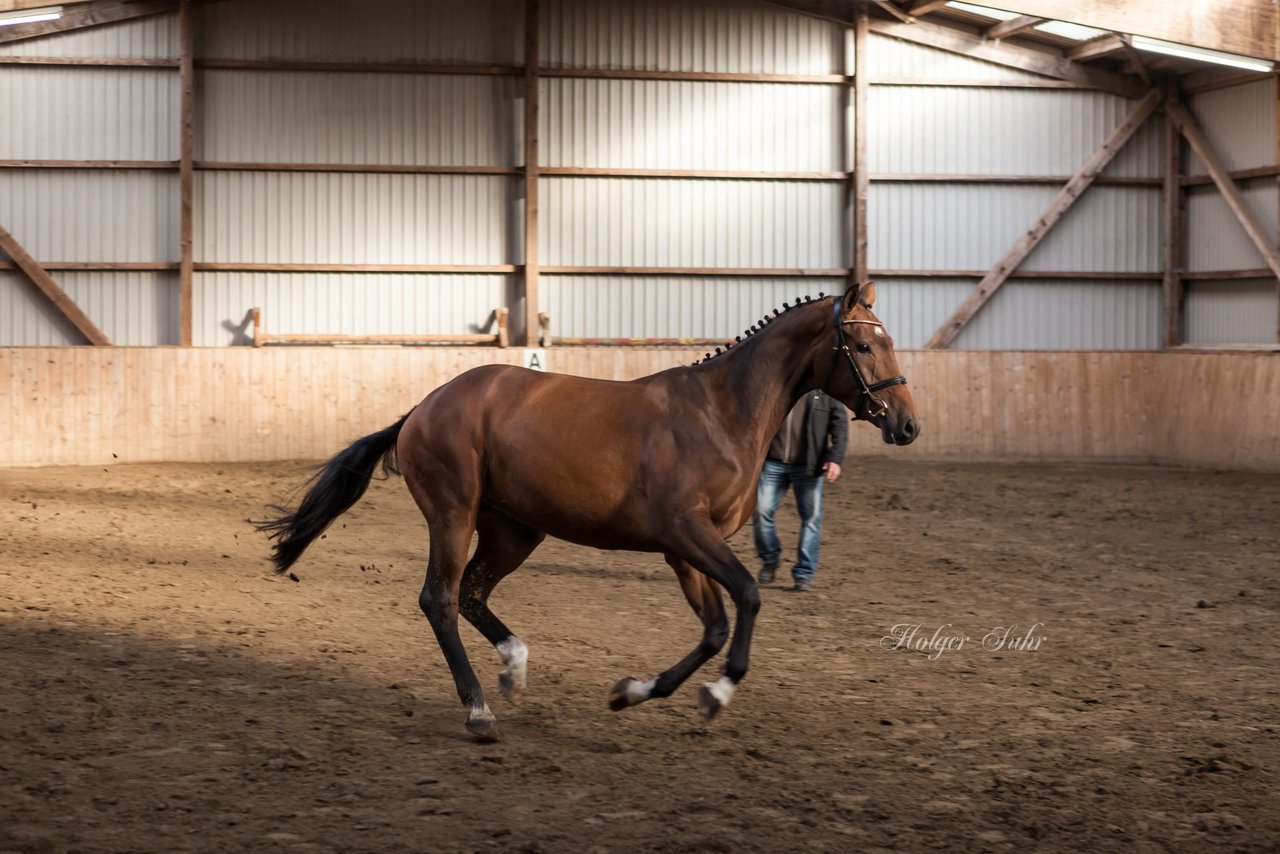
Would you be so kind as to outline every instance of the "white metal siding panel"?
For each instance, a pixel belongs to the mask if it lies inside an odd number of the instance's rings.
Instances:
[[[921,348],[962,302],[976,284],[977,279],[877,277],[877,289],[875,311],[894,341],[895,347],[903,349]]]
[[[541,5],[541,46],[544,66],[553,67],[813,74],[842,73],[844,61],[844,27],[793,13],[752,0],[706,0],[700,3],[671,0],[626,4],[611,0],[548,0]]]
[[[24,41],[0,45],[0,55],[27,56],[74,56],[100,58],[173,58],[179,55],[178,18],[176,14],[165,14]]]
[[[9,118],[22,117],[18,120],[0,122],[0,159],[135,160],[175,160],[178,156],[178,78],[176,72],[131,69],[68,68],[52,67],[0,67],[0,104]]]
[[[489,274],[335,274],[243,273],[198,273],[193,288],[193,330],[196,346],[248,345],[252,343],[251,308],[261,307],[264,328],[270,333],[374,335],[421,334],[464,334],[495,330],[486,328],[493,309],[506,305],[512,276]]]
[[[958,335],[953,347],[957,349],[1159,349],[1161,345],[1161,285],[1155,282],[1030,280],[1006,282],[995,296]]]
[[[55,280],[114,344],[140,346],[177,344],[179,294],[176,274],[149,272],[60,272],[53,273]],[[0,276],[0,346],[59,346],[85,344],[84,340],[77,330],[56,311],[46,297],[18,271],[1,271]]]
[[[523,109],[523,81],[513,77],[221,71],[201,71],[199,92],[200,144],[197,157],[219,161],[435,165],[515,165],[522,160],[522,141],[515,135]]]
[[[326,61],[430,62],[452,64],[518,64],[523,60],[523,4],[506,0],[371,0],[355,4],[342,0],[313,0],[303,5],[287,0],[256,0],[252,2],[198,3],[201,18],[197,27],[199,56],[241,59],[269,58]]]
[[[1009,280],[960,333],[952,347],[956,349],[1159,349],[1161,288],[1158,282],[1035,280]],[[974,288],[976,279],[880,278],[875,309],[899,348],[921,348]]]
[[[1276,79],[1272,78],[1238,86],[1228,87],[1194,95],[1189,98],[1190,109],[1198,120],[1213,149],[1229,171],[1274,164],[1276,156]],[[1202,162],[1188,146],[1187,174],[1200,175],[1207,172]]]
[[[1103,93],[1068,90],[999,89],[951,87],[896,87],[872,86],[868,108],[869,124],[868,157],[871,172],[1052,175],[1072,175],[1122,121],[1133,105],[1128,100]],[[1107,174],[1158,177],[1160,167],[1160,134],[1149,132],[1132,139]]]
[[[843,167],[843,94],[839,86],[612,80],[545,79],[539,133],[543,165],[627,168],[789,171],[840,171]]]
[[[844,287],[841,279],[811,278],[777,278],[761,279],[665,276],[584,276],[550,275],[542,277],[542,309],[550,314],[552,335],[567,337],[671,337],[733,339],[785,302],[794,303],[799,296],[836,293]]]
[[[195,239],[196,260],[229,262],[441,264],[516,264],[521,256],[517,215],[517,182],[506,176],[476,176],[227,172],[203,172],[196,175],[196,194],[199,201]]]
[[[836,184],[814,182],[567,178],[547,178],[541,181],[540,258],[547,265],[602,265],[797,268],[832,268],[844,266],[845,240],[842,217],[846,187]]]
[[[0,270],[0,346],[60,346],[86,343],[73,326],[61,316],[48,300],[21,272],[14,270]]]
[[[1187,198],[1188,235],[1187,244],[1188,269],[1194,271],[1253,269],[1265,266],[1265,262],[1214,186],[1199,186],[1188,189]],[[1246,204],[1258,218],[1266,232],[1271,245],[1275,245],[1277,238],[1277,191],[1274,182],[1264,181],[1239,185]]]
[[[869,267],[882,269],[987,270],[1036,222],[1058,190],[1051,186],[1028,186],[895,183],[872,185],[869,201]],[[1022,266],[1029,270],[1101,272],[1147,272],[1160,270],[1159,241],[1161,206],[1158,188],[1096,186],[1083,196],[1051,231]]]
[[[178,183],[175,173],[145,170],[47,170],[29,171],[0,170],[0,221],[38,261],[176,261],[178,249]]]
[[[1185,333],[1187,344],[1263,344],[1276,342],[1277,305],[1277,292],[1275,279],[1210,282],[1206,281],[1188,282],[1185,305]]]
[[[1043,80],[1044,78],[1031,73],[954,54],[889,37],[871,34],[869,39],[867,64],[873,77],[889,77],[928,80],[947,79],[995,81]]]

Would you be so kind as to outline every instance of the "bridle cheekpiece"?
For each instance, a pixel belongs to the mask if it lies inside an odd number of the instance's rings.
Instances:
[[[833,352],[832,377],[840,353],[843,353],[863,396],[864,405],[859,407],[854,416],[854,420],[869,420],[886,415],[887,405],[884,400],[874,395],[875,392],[894,385],[903,385],[907,383],[906,377],[899,375],[869,385],[858,367],[843,333],[843,323],[853,323],[871,325],[883,328],[882,322],[871,320],[840,320],[841,300],[838,296],[833,304],[833,315],[835,338]],[[863,409],[867,410],[865,416],[861,413]]]

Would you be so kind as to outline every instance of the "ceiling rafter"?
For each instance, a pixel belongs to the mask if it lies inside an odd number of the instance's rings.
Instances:
[[[984,61],[1016,68],[1049,77],[1067,80],[1132,99],[1142,97],[1147,88],[1135,78],[1082,64],[1071,60],[1058,51],[1043,50],[987,40],[981,36],[957,29],[922,21],[912,24],[876,19],[870,23],[872,33],[897,38]]]

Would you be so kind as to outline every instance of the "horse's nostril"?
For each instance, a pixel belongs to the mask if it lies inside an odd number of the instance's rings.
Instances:
[[[915,420],[912,418],[908,418],[904,424],[902,429],[905,436],[912,437],[916,435],[917,431],[917,426]]]

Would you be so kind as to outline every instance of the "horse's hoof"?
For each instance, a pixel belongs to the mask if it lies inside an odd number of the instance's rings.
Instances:
[[[705,685],[699,690],[698,707],[700,712],[706,720],[710,721],[716,717],[723,710],[724,705],[715,695],[712,691],[710,685]]]
[[[500,692],[507,700],[513,704],[520,704],[523,700],[523,692],[524,686],[518,683],[509,670],[504,670],[500,672],[498,677]]]
[[[487,708],[482,711],[472,711],[466,723],[466,727],[478,743],[489,743],[501,740],[501,734],[496,719]]]
[[[609,708],[614,711],[620,711],[642,701],[636,697],[643,692],[642,683],[634,677],[629,676],[616,683],[608,697]]]

